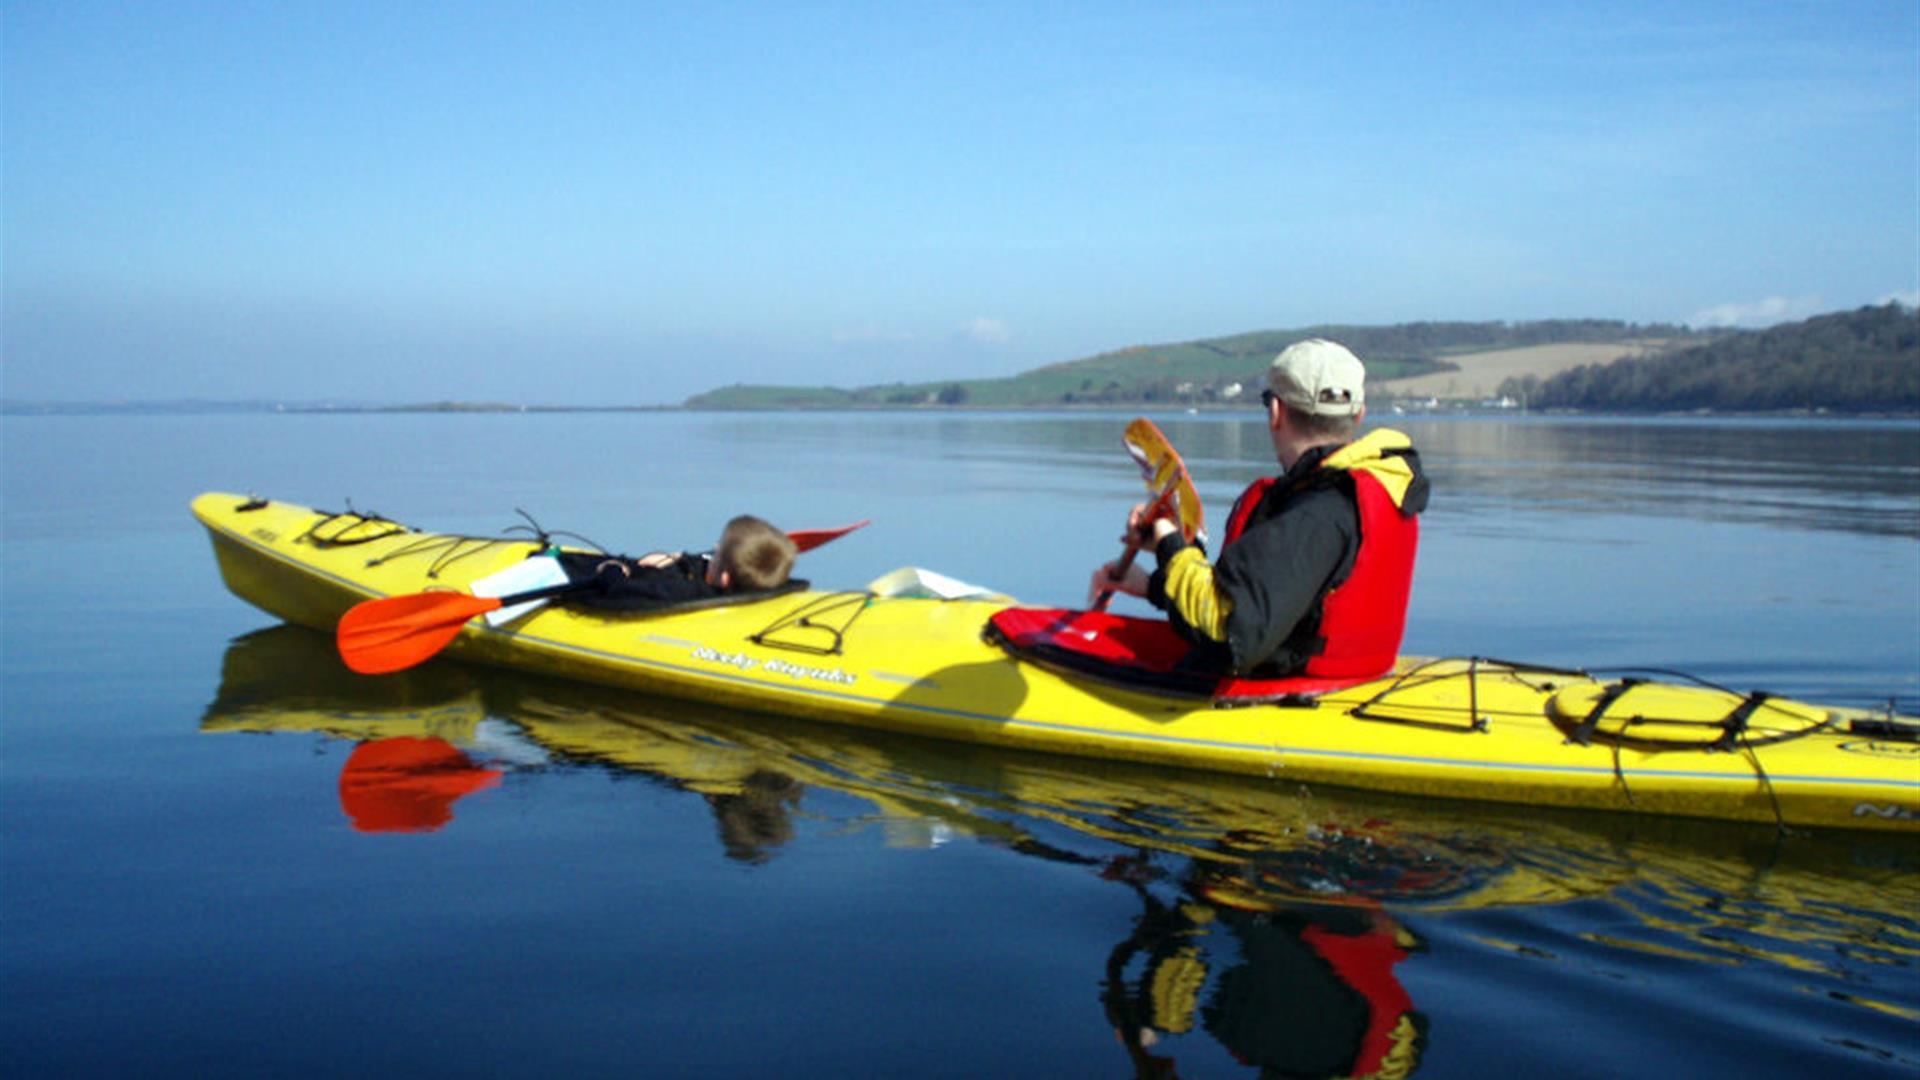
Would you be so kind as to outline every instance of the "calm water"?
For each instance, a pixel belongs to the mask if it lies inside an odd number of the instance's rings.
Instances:
[[[958,748],[658,702],[442,662],[387,682],[347,677],[320,636],[280,626],[225,593],[186,501],[209,488],[381,512],[426,527],[494,533],[529,515],[617,550],[704,545],[740,509],[798,528],[874,517],[873,527],[804,557],[805,576],[843,587],[912,562],[1042,603],[1075,603],[1091,566],[1109,556],[1138,480],[1119,450],[1117,416],[664,415],[5,417],[0,794],[0,1066],[7,1074],[1012,1075],[1331,1075],[1371,1072],[1905,1076],[1920,1070],[1920,843],[1389,799]],[[1406,649],[1580,665],[1679,667],[1719,681],[1848,703],[1920,696],[1920,425],[1507,419],[1407,421],[1435,480]],[[1216,516],[1269,459],[1259,427],[1233,417],[1161,416]],[[426,758],[440,765],[430,786],[384,782]]]

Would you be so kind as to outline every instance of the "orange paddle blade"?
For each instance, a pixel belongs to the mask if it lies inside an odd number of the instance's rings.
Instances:
[[[787,533],[799,552],[807,552],[841,536],[870,524],[872,519],[864,519],[858,522],[834,528],[826,528],[794,530]]]
[[[336,630],[336,644],[347,667],[362,674],[382,674],[410,668],[434,656],[456,637],[469,618],[502,607],[502,599],[447,592],[428,592],[375,599],[356,605],[341,618]]]

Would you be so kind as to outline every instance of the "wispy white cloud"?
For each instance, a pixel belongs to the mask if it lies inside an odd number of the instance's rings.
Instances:
[[[971,342],[993,346],[1004,345],[1012,340],[1011,330],[1003,320],[987,316],[981,316],[971,319],[961,330],[959,335]]]
[[[1696,312],[1686,321],[1689,325],[1700,328],[1720,327],[1758,328],[1811,317],[1825,309],[1825,302],[1818,296],[1770,297],[1754,301],[1739,301],[1722,304]]]
[[[1885,304],[1891,302],[1897,302],[1907,307],[1920,307],[1920,289],[1897,291],[1888,293],[1877,300],[1875,304]]]
[[[831,334],[832,343],[839,346],[892,346],[937,343],[937,338],[907,330],[893,329],[874,322],[836,329]],[[988,316],[977,316],[966,321],[953,329],[948,338],[951,343],[988,346],[1006,345],[1013,340],[1012,331],[1004,320]]]

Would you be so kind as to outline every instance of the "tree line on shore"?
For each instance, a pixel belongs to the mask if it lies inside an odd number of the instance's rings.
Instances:
[[[1543,379],[1531,375],[1504,380],[1498,393],[1534,408],[1624,411],[1738,411],[1826,410],[1848,412],[1920,412],[1920,312],[1897,303],[1887,303],[1755,331],[1732,332],[1705,343],[1670,352],[1583,366]]]

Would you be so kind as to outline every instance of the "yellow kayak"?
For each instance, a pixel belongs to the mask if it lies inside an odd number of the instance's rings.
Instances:
[[[1393,673],[1357,684],[1230,708],[1212,699],[1098,678],[988,638],[989,619],[1016,606],[1003,598],[944,600],[863,589],[793,591],[689,610],[635,615],[550,602],[502,626],[475,619],[445,649],[453,657],[741,709],[1018,749],[1411,794],[1783,824],[1920,832],[1920,746],[1912,718],[1810,705],[1702,686],[1597,678],[1589,674],[1480,659],[1402,659]],[[225,582],[236,595],[291,623],[331,632],[346,611],[365,600],[437,590],[460,592],[543,551],[540,541],[427,533],[378,517],[210,492],[193,501],[194,514],[208,528]]]

